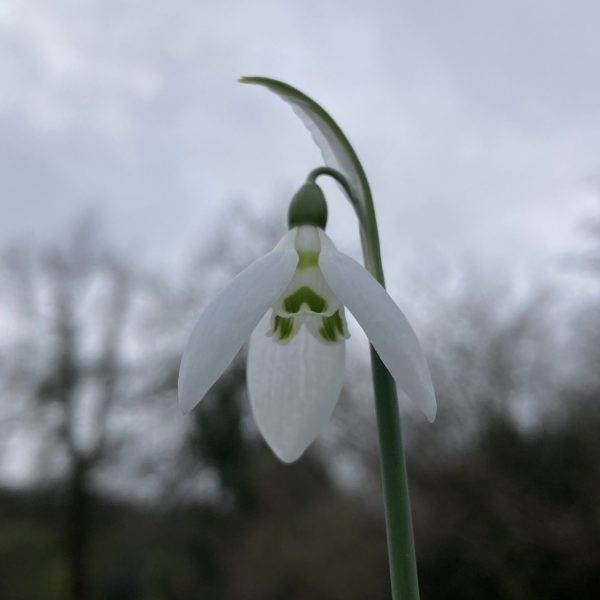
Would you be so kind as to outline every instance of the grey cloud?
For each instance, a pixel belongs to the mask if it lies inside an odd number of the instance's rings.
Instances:
[[[372,180],[382,224],[385,253],[395,257],[428,244],[457,255],[482,245],[499,260],[534,260],[561,250],[582,209],[581,186],[591,172],[597,172],[600,125],[600,86],[592,75],[600,44],[592,29],[600,10],[594,3],[575,2],[567,12],[538,1],[530,3],[425,2],[409,7],[392,1],[371,5],[360,2],[180,2],[94,1],[83,4],[12,1],[0,16],[0,85],[11,93],[0,99],[0,192],[7,209],[0,228],[1,237],[56,231],[85,207],[101,205],[115,240],[132,240],[152,257],[173,257],[210,229],[216,212],[226,210],[231,198],[245,194],[255,206],[274,205],[276,189],[293,188],[320,157],[295,117],[274,98],[234,83],[239,75],[256,73],[282,78],[313,94],[333,113],[352,138]],[[350,245],[355,229],[348,212],[333,229]],[[282,215],[286,209],[286,198],[280,199]]]

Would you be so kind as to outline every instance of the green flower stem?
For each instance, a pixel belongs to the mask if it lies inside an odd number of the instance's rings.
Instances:
[[[393,600],[418,600],[419,595],[410,505],[395,382],[372,347],[371,349],[376,408],[381,452],[382,473]],[[240,78],[241,83],[258,85],[268,89],[290,105],[312,134],[313,139],[330,166],[317,168],[308,176],[311,184],[320,175],[329,175],[339,183],[347,195],[357,214],[360,225],[361,241],[365,265],[371,274],[384,286],[384,276],[381,262],[378,231],[370,188],[363,168],[354,149],[341,129],[327,111],[310,97],[287,83],[270,78],[253,76]]]
[[[393,600],[419,600],[419,591],[409,492],[395,381],[371,345],[371,358],[378,429],[381,457],[381,466],[392,594]],[[369,192],[362,204],[355,198],[345,177],[337,171],[328,167],[320,167],[309,174],[308,180],[314,183],[318,175],[328,175],[335,179],[346,193],[357,214],[360,225],[362,250],[366,267],[384,288],[385,282],[380,252],[379,237],[374,208]]]
[[[322,175],[326,175],[332,177],[342,188],[353,207],[356,213],[362,230],[366,224],[362,208],[359,201],[354,196],[350,186],[345,177],[338,171],[329,167],[323,166],[315,169],[310,172],[306,179],[307,183],[316,183],[317,178]]]
[[[391,582],[392,586],[392,599],[397,600],[419,600],[419,591],[409,492],[395,382],[372,346],[371,357],[379,437],[381,452],[381,465]]]

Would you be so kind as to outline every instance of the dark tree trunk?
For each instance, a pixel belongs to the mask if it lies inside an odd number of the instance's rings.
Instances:
[[[89,518],[91,498],[87,489],[87,479],[88,469],[85,460],[75,460],[73,467],[68,498],[67,551],[69,578],[68,600],[89,600],[89,566],[88,562],[89,540]]]

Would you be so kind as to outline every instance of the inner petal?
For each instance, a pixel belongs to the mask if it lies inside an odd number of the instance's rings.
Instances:
[[[343,309],[341,309],[332,314],[330,317],[322,317],[321,322],[322,324],[319,330],[321,337],[331,342],[335,342],[341,339],[345,339],[348,335],[345,320],[342,315],[343,313]]]
[[[322,313],[326,311],[328,306],[327,300],[317,293],[310,287],[306,285],[299,288],[294,292],[283,299],[283,306],[286,312],[291,313],[299,313],[304,305],[311,311],[315,313]]]
[[[327,283],[319,267],[320,242],[318,233],[314,227],[304,226],[298,229],[295,241],[295,248],[298,255],[298,264],[293,277],[288,286],[273,308],[269,335],[278,343],[287,344],[296,334],[304,324],[312,335],[320,341],[328,344],[342,342],[348,335],[343,307]]]

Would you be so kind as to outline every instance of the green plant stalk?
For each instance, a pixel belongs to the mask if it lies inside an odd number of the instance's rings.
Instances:
[[[395,382],[375,351],[371,346],[371,357],[376,409],[381,457],[381,469],[386,521],[388,549],[393,600],[419,600],[418,580],[410,501]]]
[[[419,592],[410,503],[395,381],[371,346],[372,369],[381,457],[381,464],[392,594],[393,600],[419,600]],[[332,117],[314,100],[289,84],[271,78],[255,77],[241,77],[242,83],[262,86],[274,93],[291,106],[310,131],[316,144],[321,150],[329,166],[316,169],[309,175],[309,181],[314,181],[320,175],[332,176],[342,187],[355,210],[360,224],[360,234],[365,266],[381,285],[385,287],[377,225],[370,187],[363,168],[350,142]],[[331,166],[342,168],[343,174]]]
[[[393,600],[419,600],[419,590],[409,491],[396,386],[395,381],[379,357],[374,348],[370,346],[373,381],[381,460],[381,467],[392,595]],[[384,288],[385,282],[381,258],[378,231],[374,209],[370,193],[364,205],[352,196],[351,189],[343,175],[334,169],[327,167],[321,167],[312,171],[306,181],[314,182],[319,175],[328,175],[338,181],[355,209],[360,224],[361,240],[365,266]]]

